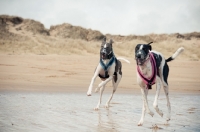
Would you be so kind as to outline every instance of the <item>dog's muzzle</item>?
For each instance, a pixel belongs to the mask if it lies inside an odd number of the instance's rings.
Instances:
[[[147,54],[142,50],[138,50],[135,55],[135,58],[138,65],[143,65],[147,58],[148,54]]]
[[[112,51],[107,51],[107,49],[105,48],[103,48],[100,53],[100,55],[103,60],[108,59],[110,59],[111,58],[113,54],[112,55]]]

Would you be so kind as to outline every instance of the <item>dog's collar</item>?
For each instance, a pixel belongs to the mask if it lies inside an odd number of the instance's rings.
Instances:
[[[152,70],[152,75],[149,80],[148,78],[147,78],[143,76],[142,72],[141,72],[139,67],[137,64],[137,71],[140,76],[145,84],[146,84],[148,89],[151,89],[151,87],[154,83],[155,84],[156,77],[157,73],[156,62],[154,56],[150,51],[149,53],[149,57],[151,64],[153,72]]]
[[[116,58],[115,57],[114,55],[113,55],[109,62],[106,64],[105,65],[103,61],[100,57],[100,64],[104,70],[104,71],[108,71],[109,67],[114,63]]]

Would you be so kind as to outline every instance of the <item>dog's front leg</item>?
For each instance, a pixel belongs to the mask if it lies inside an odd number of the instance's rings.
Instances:
[[[108,71],[109,76],[110,77],[100,83],[97,88],[100,88],[105,85],[110,81],[113,79],[114,69],[115,71],[115,65],[112,65]]]
[[[99,89],[103,86],[105,86],[111,79],[112,81],[113,76],[111,76],[108,78],[104,81],[103,81],[98,85],[98,89]]]
[[[145,114],[146,110],[145,107],[145,103],[143,99],[143,103],[142,114],[140,121],[138,122],[138,126],[142,126],[144,121]]]
[[[88,96],[91,96],[94,82],[95,82],[95,80],[98,75],[101,68],[101,66],[99,64],[96,69],[93,77],[92,77],[90,85],[88,90],[87,93]]]
[[[99,84],[97,89],[101,88],[101,93],[100,93],[102,97],[102,93],[104,90],[105,89],[105,86],[110,80],[112,80],[113,76],[111,76],[104,81],[103,81]],[[113,95],[113,92],[109,100],[108,100],[108,102],[106,103],[105,108],[108,108],[109,107],[109,103],[112,98]],[[112,75],[112,74],[109,74]],[[101,99],[101,97],[100,98]],[[102,88],[101,87],[102,87]]]
[[[105,84],[100,90],[100,96],[99,101],[97,105],[94,109],[94,110],[98,110],[100,107],[102,96],[103,92],[105,88]]]
[[[153,118],[154,113],[149,109],[147,98],[148,93],[148,89],[146,87],[142,87],[144,88],[141,88],[141,92],[143,97],[145,109],[149,115],[150,114]]]

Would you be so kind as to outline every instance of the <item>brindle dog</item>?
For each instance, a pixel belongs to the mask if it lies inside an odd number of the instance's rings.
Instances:
[[[113,89],[112,93],[110,97],[106,103],[105,107],[108,108],[111,100],[113,96],[122,77],[122,65],[120,61],[117,59],[120,59],[126,61],[127,63],[131,63],[129,61],[123,58],[116,58],[114,54],[112,46],[113,42],[112,39],[108,42],[106,42],[106,38],[104,38],[101,45],[100,56],[100,61],[95,71],[94,76],[93,76],[88,90],[87,93],[88,96],[91,96],[93,87],[93,85],[97,76],[99,76],[100,77],[102,81],[98,86],[95,91],[96,92],[98,92],[100,89],[100,97],[97,106],[93,109],[98,110],[100,107],[101,101],[103,92],[107,83],[112,80],[113,85]]]

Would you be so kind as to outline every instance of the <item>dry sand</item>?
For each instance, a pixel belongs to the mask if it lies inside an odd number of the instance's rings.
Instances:
[[[135,62],[133,58],[126,58],[131,61],[131,65],[123,62],[123,77],[115,94],[111,103],[111,107],[108,109],[103,108],[112,88],[111,83],[107,84],[103,97],[102,105],[99,111],[94,111],[93,109],[96,105],[98,100],[99,94],[95,93],[90,97],[85,96],[95,68],[99,61],[99,55],[70,55],[66,56],[56,55],[0,55],[0,130],[5,131],[59,131],[143,131],[200,131],[200,107],[199,103],[200,97],[200,61],[184,61],[178,60],[168,63],[170,67],[170,73],[168,81],[170,86],[170,99],[172,107],[172,118],[167,124],[165,121],[165,114],[167,110],[165,97],[162,89],[159,99],[158,104],[164,113],[164,117],[162,119],[153,109],[153,103],[155,91],[155,85],[149,93],[148,99],[149,101],[150,109],[154,111],[155,115],[153,118],[146,114],[144,125],[138,128],[137,124],[141,115],[142,103],[142,99],[139,86],[136,83],[136,75],[135,71],[136,67]],[[100,79],[96,79],[95,86],[96,86],[100,83]]]

